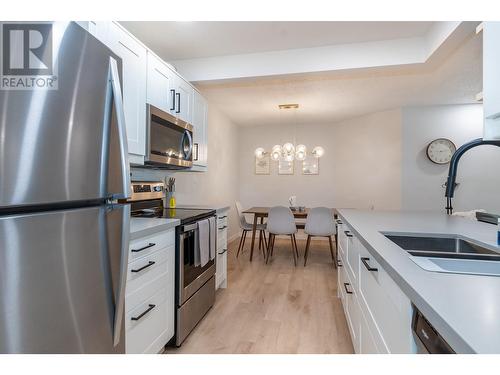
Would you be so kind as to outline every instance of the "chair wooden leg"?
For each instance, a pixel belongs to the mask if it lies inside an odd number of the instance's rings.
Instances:
[[[271,254],[270,254],[272,258],[274,251],[275,239],[275,235],[272,235],[270,233],[270,241],[269,239],[271,250]],[[271,237],[271,235],[272,236],[272,240]]]
[[[269,236],[268,246],[267,251],[266,264],[267,264],[272,253],[273,248],[274,244],[274,235],[270,233]]]
[[[306,243],[304,258],[304,267],[306,266],[308,254],[309,253],[309,249],[310,245],[311,237],[312,236],[308,235]]]
[[[330,249],[331,254],[335,269],[336,267],[337,269],[337,263],[336,258],[333,251],[333,245],[331,236],[328,236]]]
[[[260,234],[259,234],[262,239],[262,252],[265,260],[266,255],[267,243],[265,236],[265,231],[261,230],[263,231],[260,231]]]
[[[292,251],[294,260],[294,265],[297,266],[297,255],[295,247],[294,238],[293,240],[293,235],[290,235],[292,247]]]
[[[242,245],[244,237],[246,233],[246,232],[247,231],[243,230],[241,235],[239,244],[237,253],[236,257],[238,258],[239,255],[242,248]]]
[[[241,250],[243,254],[245,250],[244,248],[248,231],[245,231],[244,234],[242,245]]]
[[[296,253],[297,257],[298,260],[300,257],[297,244],[296,238],[295,234],[293,234],[293,238],[295,246]]]
[[[267,250],[268,245],[268,241],[267,240],[265,231],[263,231],[263,238],[265,247]]]
[[[264,244],[264,241],[262,237],[262,231],[260,231],[259,238],[259,251]],[[265,217],[261,217],[260,220],[260,224],[263,224],[264,218]],[[264,250],[263,252],[265,253]]]

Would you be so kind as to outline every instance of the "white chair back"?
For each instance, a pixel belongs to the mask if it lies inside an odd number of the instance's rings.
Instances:
[[[310,209],[308,214],[306,223],[305,227],[305,231],[308,235],[317,236],[333,236],[336,232],[336,228],[334,222],[333,214],[331,209],[326,207],[317,207]]]
[[[243,209],[240,202],[238,201],[235,202],[237,212],[239,219],[240,223],[240,227],[241,229],[245,229],[250,225],[246,220],[245,216],[243,213]]]
[[[295,234],[297,231],[293,214],[290,208],[282,206],[276,206],[271,208],[268,215],[267,228],[268,232],[277,235],[284,235]]]

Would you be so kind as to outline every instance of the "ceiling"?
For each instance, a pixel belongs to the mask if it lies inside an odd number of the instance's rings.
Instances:
[[[475,95],[482,90],[482,40],[480,36],[473,35],[435,67],[435,64],[374,70],[357,70],[340,73],[313,74],[275,78],[259,78],[228,82],[199,84],[198,86],[211,104],[221,109],[232,121],[241,126],[250,126],[266,124],[290,124],[291,121],[299,123],[333,123],[346,119],[370,113],[406,106],[475,103]],[[281,113],[277,105],[283,103],[300,103],[300,109]]]
[[[120,23],[162,58],[167,61],[261,52],[279,50],[307,48],[331,45],[368,42],[372,41],[419,37],[423,37],[435,22],[173,22],[132,21]]]

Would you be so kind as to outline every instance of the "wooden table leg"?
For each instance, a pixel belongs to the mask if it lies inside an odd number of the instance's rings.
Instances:
[[[251,246],[250,261],[251,262],[253,258],[253,254],[255,241],[256,232],[258,216],[257,214],[254,214],[253,229]]]

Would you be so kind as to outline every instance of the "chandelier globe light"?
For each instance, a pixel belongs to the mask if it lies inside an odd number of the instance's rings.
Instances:
[[[260,147],[255,150],[255,155],[257,159],[261,159],[265,156],[266,152],[265,152],[264,148]]]
[[[272,147],[270,154],[262,147],[258,147],[254,152],[257,159],[261,159],[267,155],[274,161],[283,160],[289,162],[293,162],[294,160],[301,161],[305,161],[308,155],[307,148],[304,144],[300,144],[296,145],[295,138],[295,134],[294,137],[294,142],[287,142],[282,145],[277,144]],[[311,157],[319,158],[323,156],[325,151],[322,146],[315,146],[310,154]],[[298,104],[279,104],[279,109],[284,110],[295,109],[295,114],[299,106]],[[297,132],[295,128],[294,134]]]
[[[282,155],[282,149],[281,145],[274,145],[271,152],[271,159],[276,161],[280,159]]]
[[[300,161],[306,160],[305,159],[307,155],[307,149],[305,145],[301,144],[295,148],[295,159],[296,159]]]
[[[319,146],[315,146],[312,152],[312,156],[319,158],[323,156],[325,151],[324,151],[323,147]]]
[[[293,144],[289,142],[288,142],[283,145],[283,153],[287,155],[292,154],[294,154],[295,150],[295,148]]]

